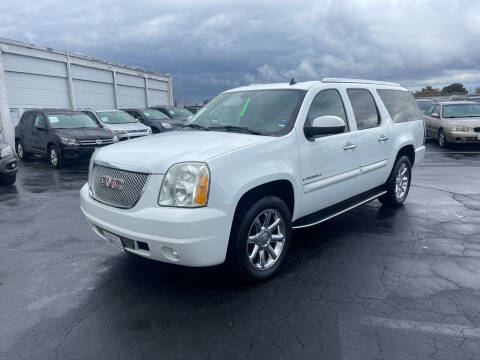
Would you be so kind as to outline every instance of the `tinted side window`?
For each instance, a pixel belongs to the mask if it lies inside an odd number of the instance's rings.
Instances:
[[[349,131],[348,130],[348,124],[345,109],[340,95],[338,91],[334,89],[327,89],[319,92],[315,97],[310,107],[309,111],[307,115],[307,119],[306,124],[309,125],[315,118],[323,116],[337,116],[341,118],[345,121],[346,125],[345,132]]]
[[[440,114],[440,105],[438,104],[434,106],[432,113]]]
[[[46,130],[47,126],[46,121],[44,117],[41,113],[36,113],[35,116],[35,127],[37,127],[45,128]]]
[[[380,119],[374,99],[372,95],[369,90],[363,89],[348,89],[347,92],[349,98],[353,109],[358,130],[367,129],[375,127],[380,124]]]
[[[377,93],[378,93],[386,108],[393,122],[398,123],[411,121],[415,121],[421,119],[421,114],[417,104],[411,93],[401,90],[377,89]]]

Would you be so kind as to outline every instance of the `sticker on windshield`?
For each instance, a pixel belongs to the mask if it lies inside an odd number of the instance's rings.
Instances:
[[[285,127],[287,125],[288,121],[287,119],[283,119],[282,121],[281,119],[278,125],[281,127]]]
[[[144,112],[144,115],[148,117],[149,117],[152,115],[148,112]]]
[[[172,110],[169,110],[169,112],[172,116],[173,115],[176,113]]]
[[[252,98],[248,98],[245,102],[241,110],[241,112],[239,116],[242,117],[244,114],[246,110],[251,99]]]
[[[58,117],[56,116],[48,116],[48,118],[51,124],[52,123],[58,123],[59,121]]]
[[[101,117],[101,120],[104,122],[108,122],[109,121],[108,117]]]

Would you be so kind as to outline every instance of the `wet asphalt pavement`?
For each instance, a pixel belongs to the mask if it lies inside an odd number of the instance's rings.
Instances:
[[[0,188],[0,359],[366,359],[480,359],[480,149],[460,148],[444,151],[429,143],[426,160],[414,169],[413,185],[405,206],[396,210],[382,209],[377,200],[311,229],[295,232],[293,246],[282,272],[269,282],[250,286],[234,283],[223,268],[191,269],[156,263],[120,254],[103,243],[89,228],[79,209],[79,190],[87,178],[88,163],[53,171],[42,159],[21,164],[16,187]]]

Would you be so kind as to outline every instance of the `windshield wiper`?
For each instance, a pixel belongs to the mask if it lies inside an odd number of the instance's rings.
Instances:
[[[262,133],[249,129],[249,128],[237,126],[228,125],[226,126],[221,126],[209,127],[209,129],[216,130],[222,130],[236,132],[243,132],[256,135],[263,135]]]
[[[182,128],[191,128],[201,130],[208,131],[211,129],[207,127],[206,127],[196,124],[189,124],[185,125],[181,125]]]

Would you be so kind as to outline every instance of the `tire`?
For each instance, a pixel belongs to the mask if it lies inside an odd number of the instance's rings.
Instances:
[[[448,144],[449,145],[447,140],[446,135],[443,129],[440,129],[438,135],[438,146],[441,148],[448,148]]]
[[[16,143],[16,152],[18,157],[21,161],[25,161],[31,158],[31,154],[25,151],[24,148],[23,142],[20,140],[19,139]]]
[[[0,178],[0,185],[9,186],[13,185],[15,183],[16,179],[16,174],[12,175],[8,175],[1,177]]]
[[[64,162],[63,160],[63,156],[59,149],[56,145],[52,145],[49,147],[48,156],[49,162],[52,167],[57,169],[62,167]]]
[[[402,205],[406,199],[408,195],[410,187],[412,170],[410,161],[407,156],[403,155],[397,159],[388,180],[386,184],[386,189],[387,193],[379,198],[379,201],[386,206],[393,207],[398,207]]]
[[[292,236],[292,223],[290,210],[283,200],[274,196],[268,196],[255,201],[251,205],[239,210],[234,220],[234,225],[231,232],[227,262],[241,280],[252,282],[263,281],[273,276],[279,269],[288,251]],[[275,225],[280,218],[280,221]]]

